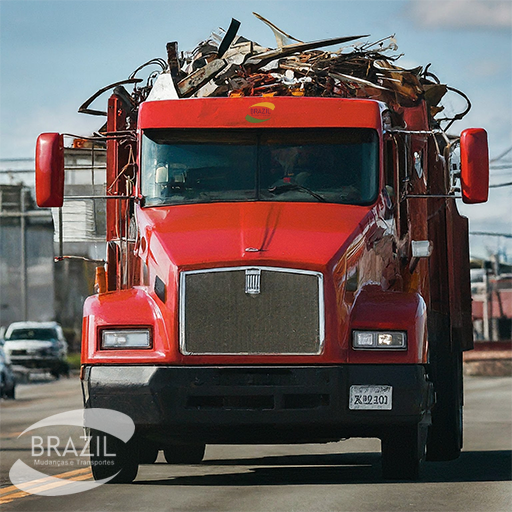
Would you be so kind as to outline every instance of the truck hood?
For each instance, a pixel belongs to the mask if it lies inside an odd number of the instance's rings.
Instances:
[[[288,266],[298,268],[323,269],[348,243],[371,225],[374,218],[373,210],[368,207],[319,203],[249,202],[245,203],[219,203],[156,207],[140,209],[138,213],[139,225],[141,229],[141,255],[146,261],[153,260],[159,266],[166,260],[183,270],[218,266],[261,265]]]

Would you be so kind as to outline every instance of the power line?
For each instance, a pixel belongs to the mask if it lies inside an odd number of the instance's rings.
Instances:
[[[492,185],[489,185],[489,188],[498,188],[503,187],[512,186],[512,182],[507,182],[509,183],[504,183]]]
[[[502,158],[510,152],[512,151],[512,146],[506,150],[501,154],[497,157],[494,158],[490,160],[490,163],[496,162]]]
[[[500,233],[485,232],[477,231],[472,231],[468,234],[472,235],[483,236],[492,236],[499,237],[512,238],[512,234]]]
[[[0,173],[2,174],[19,173],[35,173],[35,169],[0,169]]]
[[[33,158],[0,158],[0,162],[25,162],[32,161],[36,160],[32,157]]]

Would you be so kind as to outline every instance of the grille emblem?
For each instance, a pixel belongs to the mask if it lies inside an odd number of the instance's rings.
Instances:
[[[260,294],[261,274],[261,269],[254,268],[252,269],[246,269],[245,274],[245,294],[255,295]]]

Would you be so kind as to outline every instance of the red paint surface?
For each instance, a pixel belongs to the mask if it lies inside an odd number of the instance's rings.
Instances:
[[[372,100],[336,99],[338,98],[288,97],[262,98],[245,97],[241,98],[232,98],[186,99],[146,102],[141,105],[139,115],[139,128],[199,128],[203,127],[214,128],[257,128],[261,129],[295,127],[363,127],[374,128],[381,132],[380,104]],[[247,122],[246,116],[250,114],[251,106],[265,102],[271,103],[275,107],[264,124]]]
[[[245,203],[230,203],[202,204],[146,208],[139,211],[139,226],[149,245],[150,257],[159,262],[169,260],[182,270],[252,264],[298,267],[313,270],[324,270],[349,237],[357,235],[363,226],[369,222],[368,215],[371,208],[319,203],[249,202]],[[261,252],[246,252],[245,248],[258,248]]]
[[[57,133],[43,133],[37,138],[35,159],[36,169],[36,198],[37,204],[41,207],[61,207],[63,203],[64,187],[64,161],[63,136]]]
[[[460,142],[461,160],[461,186],[463,201],[470,204],[486,202],[488,198],[489,180],[489,159],[487,135],[486,130],[475,128],[464,130],[461,134]]]

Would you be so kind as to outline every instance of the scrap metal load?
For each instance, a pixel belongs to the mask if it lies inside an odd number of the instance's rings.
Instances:
[[[471,106],[468,98],[461,92],[444,84],[429,70],[429,66],[405,69],[394,64],[402,55],[390,54],[398,49],[394,36],[390,36],[375,42],[353,43],[369,35],[348,36],[305,43],[289,35],[255,12],[256,17],[268,25],[275,34],[277,49],[267,48],[236,34],[241,23],[233,19],[227,31],[220,29],[190,52],[178,53],[178,42],[167,43],[167,60],[154,59],[142,65],[127,80],[105,87],[88,100],[78,111],[86,113],[102,114],[88,108],[92,101],[111,87],[118,86],[116,93],[122,92],[136,112],[139,103],[146,100],[171,99],[198,97],[255,96],[299,96],[365,98],[383,101],[395,112],[400,113],[402,107],[412,107],[425,99],[433,126],[445,121],[445,130],[455,121],[466,115]],[[435,117],[444,109],[439,102],[449,90],[457,93],[465,99],[467,105],[463,112],[444,118]],[[146,66],[157,64],[163,71],[151,73],[144,87],[135,75]],[[135,83],[131,96],[118,85]],[[318,49],[341,44],[346,44],[335,51],[327,51]]]

